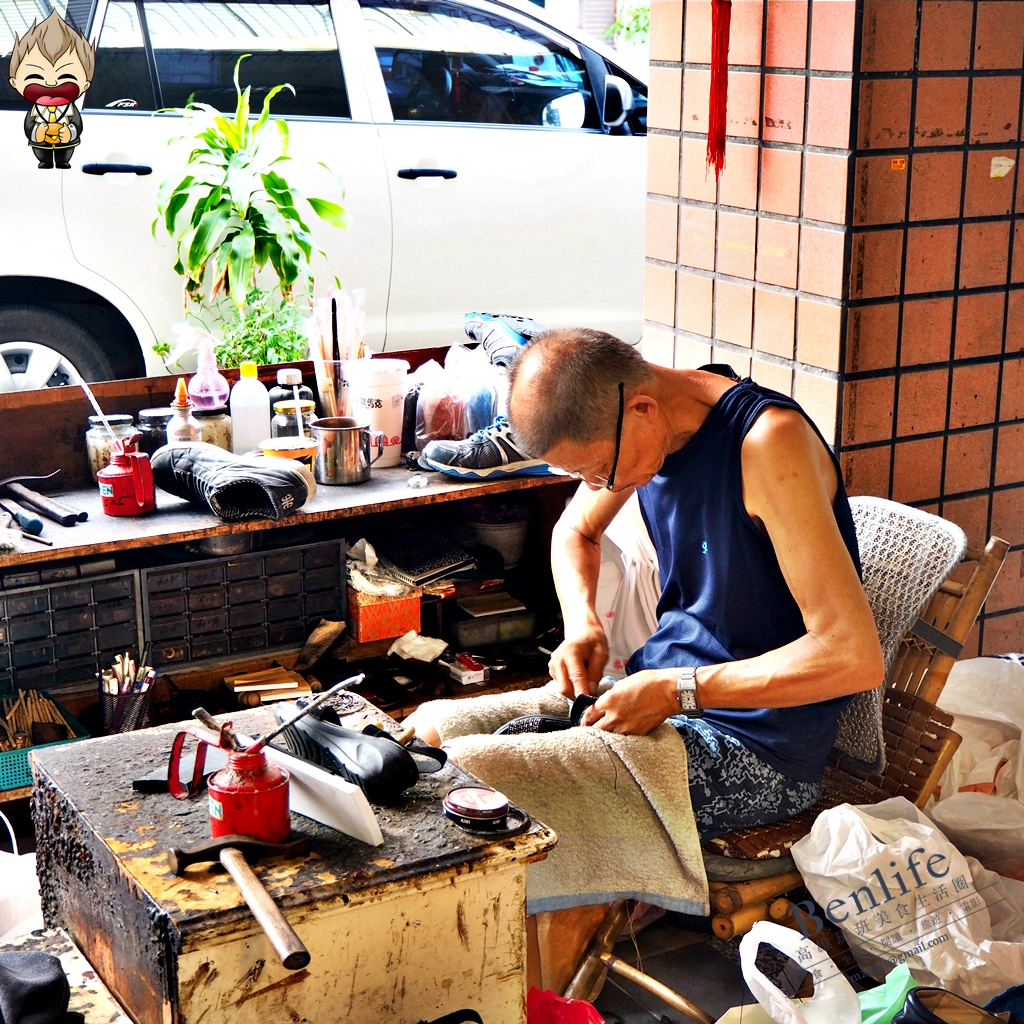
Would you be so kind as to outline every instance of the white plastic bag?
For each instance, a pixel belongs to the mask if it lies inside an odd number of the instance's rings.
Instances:
[[[985,867],[1002,875],[1024,882],[1024,805],[1016,800],[975,792],[959,792],[928,809],[930,816],[952,843],[962,852],[978,859]]]
[[[860,1002],[851,985],[827,954],[817,945],[793,930],[774,923],[761,921],[756,923],[740,942],[740,958],[744,980],[758,1002],[776,1024],[861,1024]],[[788,956],[812,976],[814,987],[813,998],[798,1003],[789,998],[756,967],[757,948],[763,943],[772,946]]]
[[[875,807],[858,808],[845,804],[820,813],[809,835],[795,844],[791,852],[809,890],[832,923],[841,927],[863,970],[881,981],[894,965],[907,963],[919,984],[940,986],[981,1005],[1024,977],[1024,935],[1010,933],[1021,921],[1002,907],[1015,883],[985,871],[976,861],[969,862],[910,802],[900,798]],[[906,817],[890,817],[898,808],[907,808]]]
[[[34,853],[19,855],[17,841],[12,827],[6,816],[0,811],[0,818],[6,827],[11,839],[13,853],[0,852],[0,941],[10,939],[44,927],[42,918],[40,895]]]

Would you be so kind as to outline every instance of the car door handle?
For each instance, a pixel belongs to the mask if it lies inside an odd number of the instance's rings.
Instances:
[[[133,173],[140,176],[152,174],[152,167],[140,164],[116,163],[88,163],[82,165],[82,171],[87,174],[96,175],[103,175],[107,173]]]
[[[405,168],[397,171],[397,176],[402,179],[411,180],[421,177],[427,177],[449,179],[453,179],[457,177],[457,171],[450,169],[416,167],[418,168]]]

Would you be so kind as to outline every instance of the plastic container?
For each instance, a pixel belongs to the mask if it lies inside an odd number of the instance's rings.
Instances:
[[[99,416],[88,417],[89,427],[85,436],[88,459],[93,480],[97,481],[99,472],[107,467],[111,456],[115,449],[116,439],[122,440],[132,436],[136,432],[131,414],[113,414],[106,417],[116,438],[110,435]]]
[[[274,438],[299,436],[298,422],[296,416],[295,401],[290,398],[276,402],[273,406],[274,414],[271,424],[271,436]],[[304,425],[303,436],[310,437],[312,424],[315,418],[315,402],[311,400],[299,400],[299,409]]]
[[[231,418],[224,406],[219,408],[205,409],[193,409],[193,416],[200,426],[203,441],[214,445],[228,452],[232,451],[233,428]]]
[[[246,361],[240,365],[240,378],[231,389],[229,404],[233,428],[232,451],[237,454],[243,454],[260,448],[261,442],[271,436],[271,419],[268,389],[258,380],[256,363]]]
[[[194,407],[198,409],[214,409],[224,407],[228,400],[230,386],[228,382],[218,370],[212,337],[207,334],[201,334],[199,338],[197,371],[189,381],[188,392]]]
[[[302,383],[302,372],[296,368],[285,368],[278,371],[277,378],[278,384],[269,390],[269,397],[272,409],[277,403],[284,401],[294,401],[294,389],[298,388],[298,400],[303,401],[314,401],[313,391]]]
[[[378,464],[381,468],[399,465],[402,454],[402,435],[405,394],[405,379],[409,369],[409,363],[400,359],[358,359],[340,364],[340,374],[347,389],[349,415],[368,423],[371,429],[384,434],[384,453]]]
[[[454,637],[460,649],[471,649],[475,647],[528,638],[533,635],[536,621],[536,612],[525,610],[510,613],[480,617],[468,617],[464,619],[452,619],[451,626]]]
[[[166,433],[166,440],[168,444],[180,444],[203,440],[201,427],[199,423],[192,415],[192,404],[188,397],[187,390],[183,379],[179,379],[177,384],[175,398],[171,406],[173,414],[167,424]]]
[[[480,544],[498,551],[502,555],[505,568],[509,569],[518,565],[524,552],[529,523],[525,520],[520,522],[500,523],[490,523],[470,522],[469,525],[476,539]]]

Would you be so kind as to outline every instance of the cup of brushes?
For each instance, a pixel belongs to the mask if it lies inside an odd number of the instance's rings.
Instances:
[[[138,665],[128,652],[117,656],[112,666],[98,675],[104,726],[110,732],[126,732],[145,727],[148,722],[150,702],[157,674],[157,670],[147,664],[149,658],[147,649]]]

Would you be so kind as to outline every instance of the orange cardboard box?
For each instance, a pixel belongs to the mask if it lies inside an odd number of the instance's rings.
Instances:
[[[365,594],[348,586],[348,610],[352,637],[359,643],[401,636],[412,630],[419,631],[421,627],[420,601],[422,592],[419,588],[401,598],[384,597]]]

